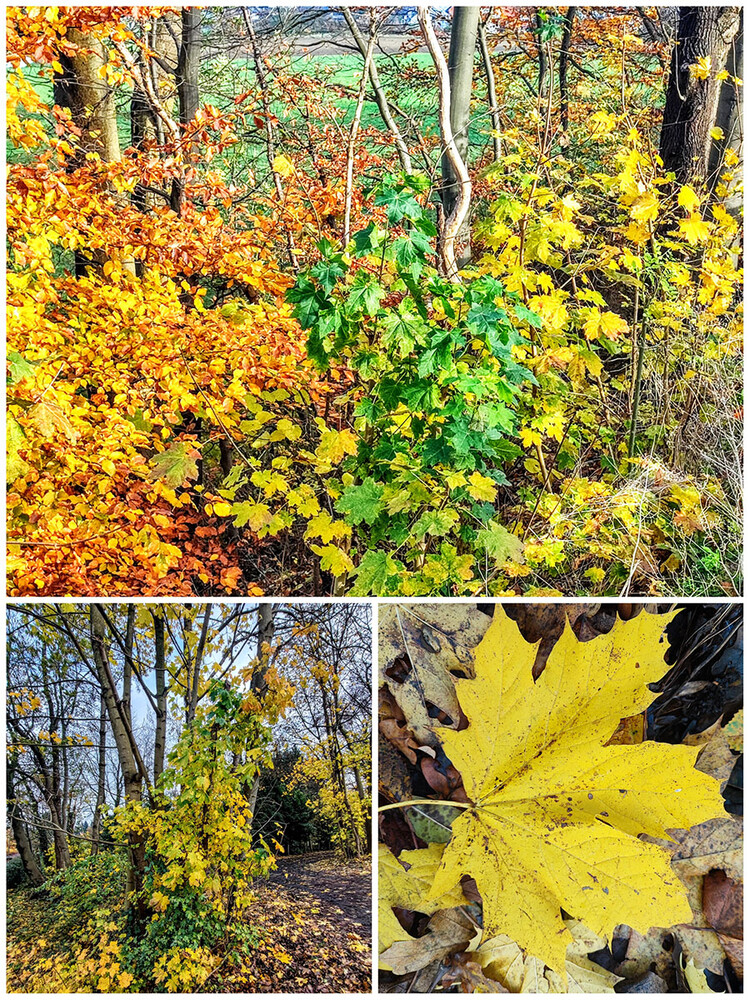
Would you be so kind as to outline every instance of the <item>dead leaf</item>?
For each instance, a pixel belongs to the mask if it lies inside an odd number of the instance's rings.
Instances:
[[[463,951],[480,932],[475,924],[461,907],[438,911],[429,921],[427,933],[417,938],[397,941],[380,955],[380,965],[398,975],[416,971],[431,962],[443,958],[453,951]]]
[[[708,923],[716,932],[737,976],[742,979],[743,971],[743,884],[726,876],[723,871],[713,870],[703,878],[703,913]]]
[[[492,621],[473,605],[394,604],[381,608],[379,623],[379,653],[381,680],[388,687],[405,717],[418,743],[434,747],[438,745],[434,732],[437,712],[442,712],[450,720],[441,723],[456,728],[461,717],[451,672],[470,677],[473,667],[473,652]],[[409,668],[400,680],[389,675],[390,668],[400,660],[405,660]],[[431,705],[435,714],[430,715]]]

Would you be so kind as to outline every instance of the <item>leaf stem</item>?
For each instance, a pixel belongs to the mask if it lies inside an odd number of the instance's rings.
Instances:
[[[414,799],[402,802],[385,805],[378,808],[378,812],[384,811],[397,808],[404,808],[416,805],[446,805],[461,809],[466,809],[473,808],[473,803],[468,803],[456,802],[448,800],[428,799]]]

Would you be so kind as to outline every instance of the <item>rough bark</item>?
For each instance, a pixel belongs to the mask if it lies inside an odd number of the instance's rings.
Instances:
[[[660,140],[660,154],[666,171],[674,173],[679,183],[703,182],[707,179],[712,141],[710,132],[716,122],[721,86],[716,74],[726,66],[730,48],[740,28],[740,7],[680,7],[678,38],[672,53],[669,79]],[[698,64],[701,59],[710,61],[710,70],[705,80],[690,72],[690,67]]]

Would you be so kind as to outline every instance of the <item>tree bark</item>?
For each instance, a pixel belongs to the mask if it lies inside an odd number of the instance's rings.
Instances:
[[[256,649],[256,657],[258,668],[253,675],[251,684],[254,691],[262,693],[265,683],[265,673],[263,667],[263,649],[265,645],[270,645],[274,632],[274,609],[272,604],[264,602],[258,604],[258,629]],[[247,799],[252,817],[255,812],[260,784],[260,773],[257,771],[247,792]]]
[[[152,612],[154,625],[155,645],[155,676],[156,698],[156,726],[154,748],[153,781],[155,786],[164,770],[166,737],[167,714],[166,659],[165,630],[163,616],[160,612]]]
[[[742,120],[742,88],[735,80],[743,80],[743,14],[741,10],[738,32],[730,45],[725,68],[729,76],[722,82],[715,124],[723,131],[723,139],[712,142],[708,169],[709,185],[713,191],[721,176],[723,160],[727,150],[731,149],[738,155],[740,162],[737,168],[739,174],[742,168],[743,125]]]
[[[423,35],[437,72],[438,86],[438,110],[441,135],[445,158],[449,161],[452,175],[457,178],[457,198],[450,213],[445,212],[440,241],[440,254],[443,267],[449,279],[455,282],[459,281],[458,269],[465,257],[456,251],[457,238],[467,221],[471,202],[471,182],[466,165],[457,145],[453,132],[451,117],[452,100],[449,68],[435,34],[428,8],[421,5],[418,9],[418,16]],[[473,69],[473,54],[476,37],[470,53],[471,64]],[[444,171],[443,176],[444,190],[444,199],[446,176]],[[456,8],[457,12],[468,8]]]
[[[34,886],[41,886],[45,880],[44,875],[33,851],[21,814],[21,807],[16,797],[13,766],[9,766],[7,773],[7,805],[10,816],[12,832],[26,875]]]
[[[181,38],[178,56],[176,78],[179,107],[179,120],[184,129],[194,118],[199,106],[199,75],[201,52],[201,28],[202,14],[200,8],[192,7],[183,7],[181,13]],[[171,194],[171,207],[180,216],[184,206],[184,179],[174,178]],[[188,151],[186,160],[191,159]]]
[[[730,48],[740,28],[740,7],[680,7],[678,39],[672,53],[669,79],[660,140],[660,155],[666,171],[674,173],[678,183],[703,183],[707,180],[712,141],[710,133],[716,121],[722,87],[717,75],[726,65]],[[698,65],[701,60],[709,67],[706,79],[691,73],[690,68]]]
[[[564,26],[559,57],[559,68],[560,106],[561,126],[563,133],[567,133],[569,125],[569,97],[567,75],[574,23],[578,8],[574,6],[569,6],[565,18]]]
[[[123,777],[126,802],[141,802],[144,783],[147,777],[141,756],[124,712],[110,668],[105,642],[106,624],[98,605],[91,603],[90,608],[90,637],[95,669],[102,691]],[[128,891],[134,894],[133,911],[139,925],[144,927],[149,911],[147,902],[143,897],[143,884],[145,872],[145,836],[141,831],[129,832],[128,841],[130,864],[128,874]]]
[[[102,824],[101,810],[105,802],[106,756],[106,705],[102,694],[100,701],[100,719],[99,734],[97,795],[91,834],[92,841],[91,846],[91,855],[98,854]]]
[[[450,84],[449,100],[451,132],[460,158],[466,165],[469,143],[469,127],[475,51],[476,51],[480,8],[454,6],[448,64]],[[462,179],[447,150],[447,143],[444,138],[444,151],[442,159],[442,200],[446,220],[450,217],[460,199]],[[467,210],[456,238],[458,246],[456,255],[458,267],[464,266],[471,258],[469,214]]]

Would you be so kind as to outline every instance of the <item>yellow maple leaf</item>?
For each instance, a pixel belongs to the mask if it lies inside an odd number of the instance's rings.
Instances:
[[[410,935],[402,928],[391,907],[397,906],[430,914],[440,909],[464,905],[467,901],[460,887],[451,887],[443,896],[427,900],[427,895],[433,883],[443,852],[443,844],[430,844],[427,848],[400,852],[398,859],[386,845],[379,844],[378,883],[379,913],[378,928],[380,953],[384,952],[397,941],[410,940]],[[387,967],[387,959],[381,963]]]
[[[710,235],[710,231],[707,223],[701,219],[700,215],[693,213],[689,218],[680,220],[679,226],[681,234],[683,235],[689,244],[694,245],[708,240]]]
[[[700,199],[694,190],[689,185],[683,185],[678,195],[678,205],[684,208],[691,213],[696,211],[700,205]]]
[[[294,175],[295,171],[294,165],[291,160],[284,155],[281,154],[274,157],[272,166],[274,171],[284,178],[287,178]]]
[[[475,878],[483,901],[485,938],[507,933],[525,950],[565,978],[565,951],[572,938],[560,917],[561,907],[597,934],[610,935],[616,923],[626,923],[645,934],[653,926],[666,927],[692,919],[690,906],[665,849],[638,839],[641,834],[664,838],[668,829],[686,828],[724,813],[718,781],[694,769],[697,748],[646,742],[634,746],[606,744],[622,718],[641,713],[656,696],[646,687],[665,673],[663,630],[673,616],[643,613],[588,642],[579,642],[567,624],[536,683],[531,676],[538,646],[526,642],[500,607],[475,654],[475,679],[457,679],[457,696],[470,725],[460,732],[446,728],[437,731],[449,758],[461,774],[470,805],[452,824],[452,834],[427,899],[435,901],[455,887],[464,873]]]
[[[638,195],[630,204],[629,209],[631,217],[639,222],[645,222],[653,220],[657,218],[659,209],[659,201],[657,197],[654,193],[649,191]]]
[[[497,495],[497,487],[495,483],[491,478],[484,476],[475,470],[469,477],[469,485],[467,488],[470,495],[477,501],[483,501],[494,502]]]
[[[324,546],[312,545],[311,548],[321,559],[321,570],[330,572],[335,576],[340,576],[353,570],[354,565],[349,555],[337,546],[332,544],[329,544]]]
[[[698,59],[696,63],[689,66],[689,73],[692,78],[702,80],[706,80],[710,74],[712,61],[710,56],[703,56]]]
[[[322,432],[321,441],[316,450],[315,454],[319,461],[334,465],[340,463],[347,454],[355,454],[357,450],[357,440],[352,431],[345,429],[340,431],[333,429],[328,429]]]

